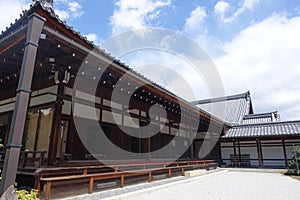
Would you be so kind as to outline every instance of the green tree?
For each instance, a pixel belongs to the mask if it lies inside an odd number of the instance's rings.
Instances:
[[[299,176],[299,172],[300,156],[300,145],[296,145],[298,146],[294,146],[292,154],[292,157],[291,161],[289,161],[288,165],[290,169],[295,169],[295,171]]]

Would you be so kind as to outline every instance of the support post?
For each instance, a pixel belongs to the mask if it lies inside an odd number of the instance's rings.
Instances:
[[[241,153],[240,142],[238,139],[238,147],[239,161],[239,165],[241,168],[241,163],[242,159],[241,158]]]
[[[53,120],[52,121],[52,128],[49,146],[48,161],[48,165],[52,165],[56,164],[56,159],[58,142],[58,138],[60,133],[61,123],[61,118],[63,102],[63,97],[62,99],[64,92],[64,84],[60,83],[58,86],[57,97],[55,104]]]
[[[233,141],[234,155],[234,166],[237,166],[237,156],[236,149],[236,145],[235,141]]]
[[[138,129],[139,138],[138,136],[139,144],[139,158],[141,159],[143,154],[142,153],[142,141],[141,134],[142,136],[141,128]],[[141,117],[142,113],[141,115],[141,109],[139,109],[139,120],[138,118],[139,122],[139,126],[141,126],[141,119],[142,115]]]
[[[23,134],[27,112],[28,104],[31,91],[31,87],[34,69],[37,51],[39,39],[41,34],[45,19],[35,13],[34,13],[28,17],[28,24],[26,40],[19,81],[17,90],[16,91],[16,100],[12,120],[6,154],[4,163],[3,168],[1,185],[0,190],[0,196],[6,191],[9,186],[14,185],[15,180],[16,176],[19,157]]]
[[[147,146],[148,154],[148,158],[146,159],[151,160],[151,137],[150,137],[148,138],[147,139]]]
[[[262,167],[261,154],[260,150],[261,150],[258,138],[256,141],[257,152],[258,156],[258,161],[259,167]]]
[[[172,143],[170,146],[169,144],[169,154],[170,158],[173,158],[172,151],[172,145],[173,147]],[[171,128],[170,121],[169,119],[168,128],[168,132],[170,138],[171,136]]]
[[[259,144],[261,159],[261,165],[263,168],[264,164],[263,153],[262,149],[262,145],[261,140],[259,140]]]
[[[282,143],[283,151],[284,156],[285,166],[288,167],[288,163],[287,158],[286,148],[284,139],[282,139]]]
[[[194,157],[194,149],[193,140],[194,136],[193,138],[194,134],[193,132],[192,134],[192,129],[191,126],[189,130],[190,134],[190,139],[189,137],[190,141],[190,158],[193,159]]]

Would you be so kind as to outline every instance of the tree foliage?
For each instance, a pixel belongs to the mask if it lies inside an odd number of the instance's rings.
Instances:
[[[292,158],[291,161],[289,161],[288,165],[290,169],[293,169],[298,170],[298,171],[295,172],[298,174],[299,174],[299,168],[300,160],[300,145],[296,145],[298,146],[294,146],[292,154]],[[297,164],[298,162],[298,166],[297,168]]]

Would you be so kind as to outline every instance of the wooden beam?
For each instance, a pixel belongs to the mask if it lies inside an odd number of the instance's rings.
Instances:
[[[194,133],[192,133],[192,129],[190,125],[189,127],[189,140],[190,148],[189,146],[190,152],[190,158],[193,159],[194,157],[194,148],[193,141],[193,137],[192,137]]]
[[[148,156],[148,160],[152,159],[151,158],[151,137],[148,137],[147,140],[147,144]]]
[[[241,162],[241,154],[240,141],[238,139],[238,150],[239,158],[239,162]],[[241,163],[238,164],[241,165]]]
[[[233,140],[233,144],[234,156],[234,166],[237,166],[237,159],[236,146],[235,140]]]
[[[18,44],[27,37],[24,35],[23,35],[18,38],[13,42],[6,46],[0,50],[0,55],[7,51],[13,47]]]
[[[64,84],[60,84],[58,85],[57,98],[55,104],[54,113],[52,123],[52,129],[50,137],[49,149],[48,158],[48,165],[52,165],[56,164],[56,159],[58,143],[57,143],[60,132],[61,126],[61,120],[63,101],[63,97],[62,99],[64,92]]]
[[[260,144],[259,146],[259,141],[257,138],[256,142],[257,152],[258,157],[258,161],[259,167],[262,167],[262,162],[261,157],[260,146],[259,148]]]
[[[282,139],[282,143],[283,151],[284,156],[285,166],[288,167],[287,155],[286,150],[285,141],[286,140]]]
[[[35,13],[28,17],[28,25],[25,48],[22,63],[18,87],[16,91],[16,101],[14,110],[12,120],[9,137],[3,169],[2,176],[0,192],[0,196],[12,185],[14,185],[16,176],[18,163],[19,159],[20,149],[22,146],[22,141],[27,113],[27,111],[30,95],[33,76],[34,66],[36,58],[38,45],[41,32],[44,25],[45,19]]]
[[[262,148],[262,144],[260,140],[259,141],[259,145],[261,157],[261,162],[262,168],[264,164],[263,153]]]

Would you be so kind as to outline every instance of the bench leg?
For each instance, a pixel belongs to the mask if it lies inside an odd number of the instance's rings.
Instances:
[[[49,200],[50,198],[50,192],[51,186],[51,182],[50,181],[46,183],[45,199],[45,200]]]
[[[121,174],[120,186],[121,188],[124,187],[124,174]]]
[[[83,175],[87,175],[87,169],[84,169],[83,171]]]
[[[152,172],[150,171],[148,175],[148,182],[151,182],[152,180]]]
[[[89,189],[88,193],[91,194],[92,194],[93,190],[94,182],[94,177],[92,177],[91,176],[89,185]]]
[[[168,178],[171,178],[171,169],[168,169]]]
[[[42,192],[41,189],[41,183],[40,182],[41,176],[38,176],[37,180],[37,184],[36,189],[38,192],[39,197],[40,196]]]
[[[182,166],[181,171],[181,175],[184,176],[185,175],[184,172],[184,168]]]

